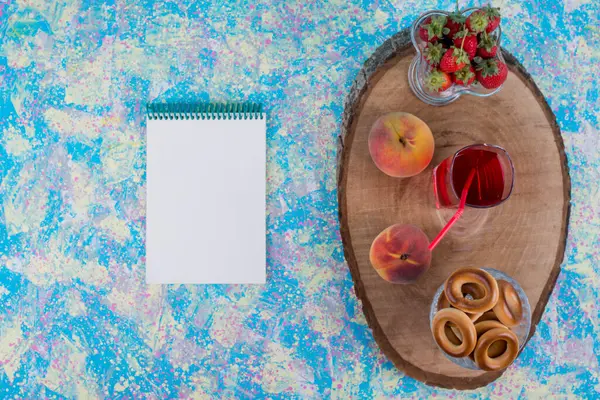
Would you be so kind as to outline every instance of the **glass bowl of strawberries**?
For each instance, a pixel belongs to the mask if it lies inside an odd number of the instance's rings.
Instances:
[[[434,10],[422,14],[414,23],[411,30],[411,39],[417,53],[409,68],[409,83],[415,95],[425,103],[436,106],[443,106],[457,100],[461,95],[466,94],[482,97],[490,96],[500,91],[508,75],[508,71],[500,46],[501,40],[500,13],[498,8],[488,7],[472,8],[450,12]]]

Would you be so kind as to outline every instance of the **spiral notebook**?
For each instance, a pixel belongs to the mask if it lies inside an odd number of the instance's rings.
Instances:
[[[265,200],[266,150],[266,120],[260,106],[255,104],[152,104],[148,106],[147,125],[147,197],[146,222],[146,282],[153,284],[265,284],[266,255]]]

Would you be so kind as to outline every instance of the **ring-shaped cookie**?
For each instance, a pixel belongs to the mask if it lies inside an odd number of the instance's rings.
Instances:
[[[482,335],[489,330],[496,328],[500,328],[507,329],[503,324],[496,320],[486,320],[474,323],[478,339]],[[506,349],[506,342],[502,341],[496,341],[489,347],[488,351],[488,355],[493,358],[498,356],[503,353]],[[474,353],[470,353],[469,357],[474,360]]]
[[[485,296],[485,292],[482,287],[476,284],[471,283],[467,283],[462,286],[462,291],[463,295],[469,295],[474,299],[480,299],[484,297]]]
[[[487,320],[485,321],[479,321],[474,324],[477,336],[479,337],[489,330],[497,328],[502,328],[507,329],[505,325],[504,326],[501,322],[494,320]]]
[[[445,282],[444,291],[446,298],[452,306],[458,309],[471,314],[483,313],[491,309],[496,305],[499,295],[498,285],[494,277],[487,272],[481,269],[471,268],[461,268],[452,273]],[[463,292],[463,286],[466,284],[471,284],[479,287],[485,293],[483,297],[475,299],[468,299]]]
[[[482,293],[481,289],[480,289],[474,285],[463,285],[463,293],[471,295],[474,298],[480,298],[473,295],[473,293],[477,294]],[[446,308],[452,307],[445,295],[444,291],[442,291],[439,298],[438,303],[438,310]],[[467,313],[470,319],[474,322],[480,318],[484,313]]]
[[[474,353],[474,360],[478,367],[486,371],[495,371],[504,369],[510,365],[515,359],[518,353],[519,347],[518,339],[514,332],[506,328],[493,328],[484,333],[479,338]],[[502,353],[495,357],[490,357],[488,352],[491,346],[500,341],[506,342],[506,349]]]
[[[499,290],[499,296],[498,301],[494,307],[493,310],[500,322],[509,327],[517,326],[523,317],[523,309],[520,297],[512,285],[504,280],[498,280],[497,282]]]
[[[465,313],[455,308],[446,308],[437,312],[434,317],[432,323],[433,336],[436,342],[443,351],[454,357],[464,357],[470,354],[476,346],[477,340],[476,332],[473,323]],[[446,327],[451,323],[459,330],[462,341],[459,345],[455,343],[454,337],[448,335]]]

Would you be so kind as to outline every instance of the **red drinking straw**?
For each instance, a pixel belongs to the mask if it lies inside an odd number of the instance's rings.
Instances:
[[[476,168],[473,168],[470,173],[464,186],[461,194],[461,198],[459,204],[458,209],[454,215],[443,228],[439,233],[431,242],[428,248],[432,251],[439,243],[448,231],[452,226],[462,215],[464,211],[466,203],[467,195],[476,171]]]

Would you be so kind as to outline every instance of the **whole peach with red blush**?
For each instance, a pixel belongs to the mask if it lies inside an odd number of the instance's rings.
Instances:
[[[376,120],[369,133],[368,144],[370,154],[376,166],[383,172],[392,177],[411,177],[421,172],[428,166],[432,159],[435,145],[433,136],[430,129],[426,123],[414,115],[403,112],[394,112],[385,115]]]
[[[387,281],[394,283],[413,283],[423,274],[427,271],[430,265],[432,256],[429,247],[429,240],[422,230],[415,226],[404,224],[397,224],[389,227],[384,230],[376,237],[371,246],[369,256],[371,264],[380,276]]]

